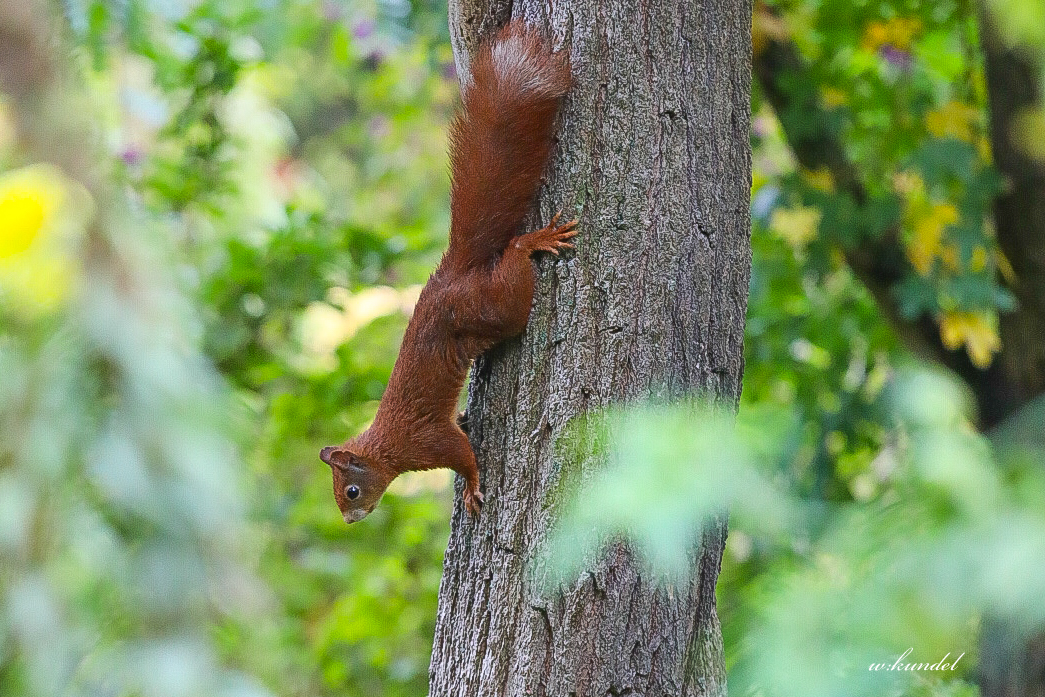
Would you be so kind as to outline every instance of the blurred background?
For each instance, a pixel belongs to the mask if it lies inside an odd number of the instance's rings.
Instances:
[[[366,523],[345,529],[317,450],[362,429],[376,410],[413,302],[443,250],[449,221],[445,130],[458,89],[442,0],[68,0],[0,1],[0,695],[424,695],[442,558],[448,532],[453,478],[445,471],[402,476]],[[1045,71],[1045,4],[1040,1],[798,0],[755,6],[753,26],[753,264],[740,429],[669,412],[615,420],[606,456],[648,468],[650,505],[648,521],[621,521],[606,498],[623,476],[611,466],[564,516],[563,529],[631,530],[653,566],[670,573],[708,512],[730,505],[735,512],[718,594],[733,693],[977,695],[976,679],[1024,644],[1045,619],[1045,341]],[[865,683],[870,662],[894,660],[910,645],[919,660],[966,653],[956,670]]]

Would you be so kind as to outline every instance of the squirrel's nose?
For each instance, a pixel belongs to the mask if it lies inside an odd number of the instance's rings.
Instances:
[[[361,521],[363,519],[369,514],[370,510],[357,509],[344,512],[343,517],[344,521],[348,524]]]

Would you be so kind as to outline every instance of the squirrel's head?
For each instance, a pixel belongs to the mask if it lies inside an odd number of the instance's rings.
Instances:
[[[354,451],[349,443],[344,446],[330,446],[323,448],[320,454],[321,460],[330,466],[333,474],[333,489],[336,502],[346,523],[353,523],[361,520],[374,510],[391,480],[383,468],[372,462],[368,462],[366,456]]]

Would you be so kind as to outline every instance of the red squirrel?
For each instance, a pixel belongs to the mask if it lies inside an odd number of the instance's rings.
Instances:
[[[535,197],[552,150],[556,115],[572,81],[567,54],[553,51],[546,38],[517,20],[506,26],[477,50],[471,63],[472,81],[463,85],[462,103],[450,127],[451,191],[451,223],[448,249],[419,296],[383,397],[370,428],[339,446],[324,447],[319,457],[332,468],[334,497],[346,523],[358,522],[373,511],[390,482],[403,472],[449,467],[465,480],[464,504],[470,515],[477,515],[483,502],[477,464],[467,436],[457,423],[457,402],[472,360],[495,344],[521,333],[528,322],[535,282],[531,256],[538,251],[557,253],[574,245],[567,241],[577,234],[576,221],[560,225],[558,214],[542,230],[517,234]]]

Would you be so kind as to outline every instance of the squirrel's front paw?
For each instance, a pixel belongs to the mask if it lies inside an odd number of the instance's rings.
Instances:
[[[463,498],[466,511],[473,517],[477,517],[484,502],[484,496],[476,485],[474,488],[465,488]]]
[[[561,210],[553,218],[549,225],[539,230],[525,234],[517,238],[516,245],[532,252],[543,251],[558,255],[560,250],[573,248],[575,246],[569,240],[578,234],[577,227],[578,221],[574,220],[562,225],[558,224],[562,214]]]

